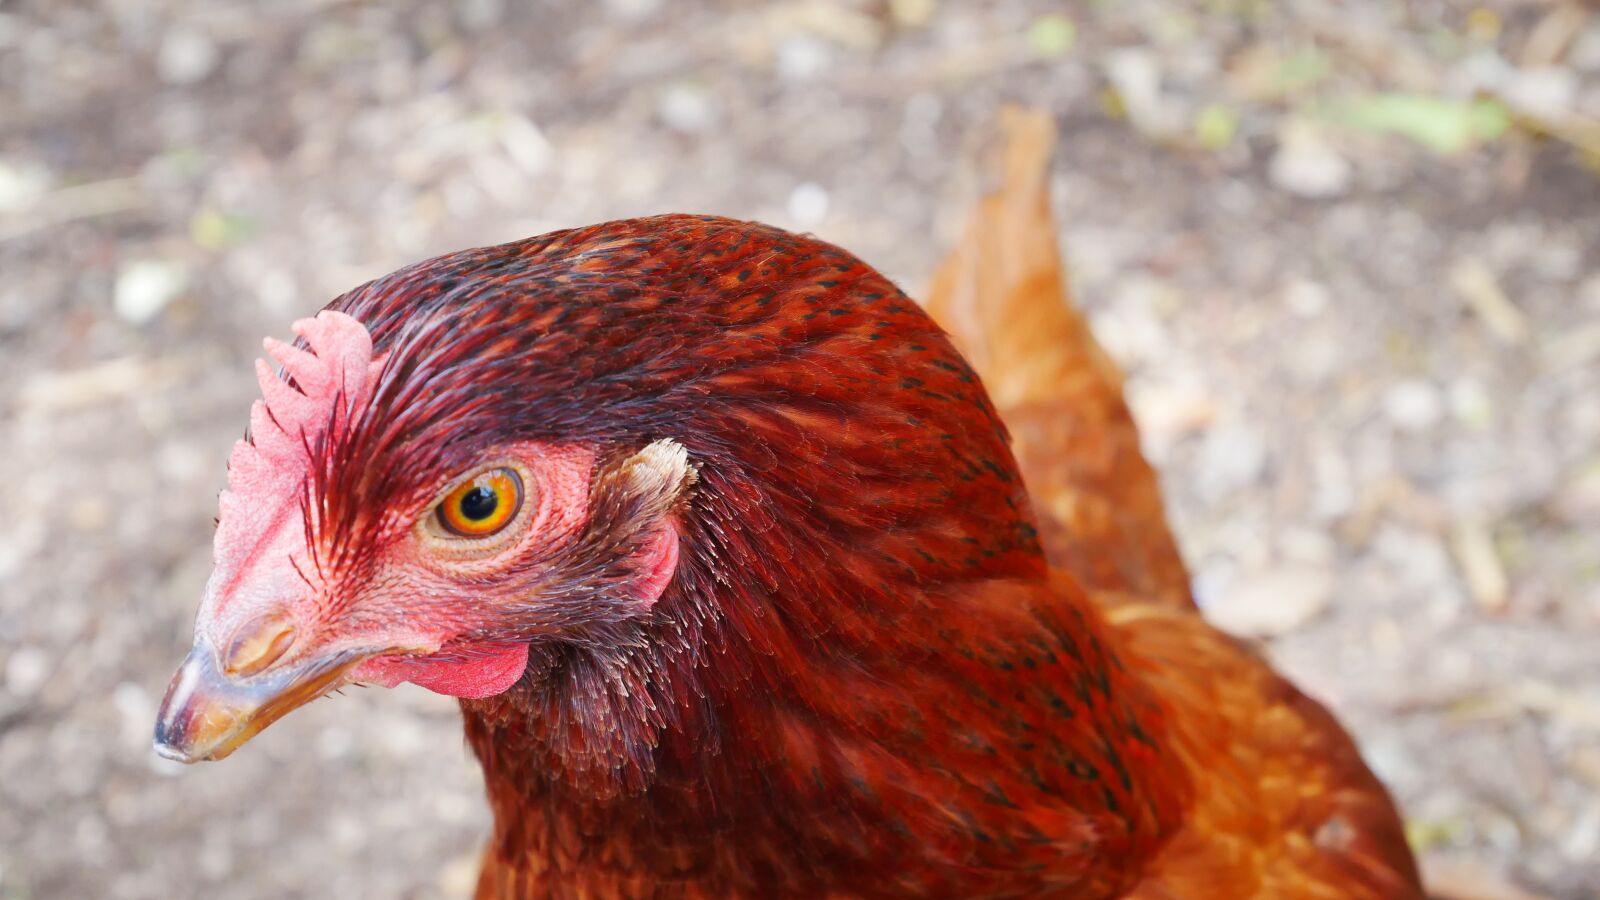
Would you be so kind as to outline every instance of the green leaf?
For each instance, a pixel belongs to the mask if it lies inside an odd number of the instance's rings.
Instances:
[[[1332,67],[1327,57],[1315,48],[1299,51],[1280,60],[1274,72],[1274,88],[1286,94],[1298,92],[1315,86],[1331,73]]]
[[[1197,141],[1208,150],[1219,150],[1231,144],[1237,133],[1239,121],[1237,113],[1230,107],[1220,104],[1210,104],[1198,111],[1194,124],[1194,130]]]
[[[1077,34],[1075,23],[1064,14],[1047,14],[1034,21],[1029,27],[1026,35],[1029,46],[1036,55],[1048,58],[1059,58],[1066,55],[1075,43]]]
[[[1439,154],[1456,154],[1476,145],[1496,140],[1506,132],[1511,123],[1510,115],[1501,103],[1488,99],[1465,101],[1414,94],[1384,93],[1334,103],[1324,111],[1324,117],[1332,123],[1361,130],[1405,136]]]
[[[191,218],[189,226],[191,240],[204,249],[215,251],[222,250],[247,240],[256,231],[256,223],[248,217],[220,211],[209,207],[198,211]]]

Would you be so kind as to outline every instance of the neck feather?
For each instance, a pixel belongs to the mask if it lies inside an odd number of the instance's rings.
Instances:
[[[526,678],[503,697],[463,703],[468,737],[483,762],[497,825],[493,859],[514,870],[549,867],[604,892],[670,877],[722,890],[783,884],[798,892],[877,883],[889,860],[911,889],[960,893],[1011,878],[1019,889],[1071,888],[1087,897],[1120,890],[1170,833],[1189,790],[1165,745],[1162,711],[1121,661],[1110,630],[1077,588],[1049,575],[1025,552],[1006,563],[998,552],[930,591],[890,552],[893,534],[870,546],[845,547],[780,524],[740,508],[743,529],[724,529],[731,487],[712,474],[686,518],[684,564],[651,617],[575,641],[536,646]]]

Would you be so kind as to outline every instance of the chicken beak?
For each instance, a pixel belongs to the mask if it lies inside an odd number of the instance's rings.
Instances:
[[[346,684],[355,666],[369,654],[346,653],[276,668],[270,672],[243,679],[220,672],[215,651],[204,639],[198,640],[173,679],[162,704],[154,732],[154,750],[163,757],[185,763],[222,759],[285,714]]]

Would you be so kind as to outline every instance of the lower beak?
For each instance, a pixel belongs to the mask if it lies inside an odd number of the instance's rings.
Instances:
[[[174,677],[160,709],[154,735],[154,750],[163,757],[185,763],[222,759],[283,715],[348,683],[352,670],[367,655],[348,653],[288,666],[248,678],[236,678],[219,672],[216,653],[205,641],[198,641]]]

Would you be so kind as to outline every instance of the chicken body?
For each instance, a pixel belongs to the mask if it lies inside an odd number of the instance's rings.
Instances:
[[[399,655],[423,683],[458,695],[496,819],[477,895],[482,898],[653,896],[1419,897],[1416,872],[1391,803],[1337,723],[1242,646],[1209,628],[1196,611],[1114,377],[1063,302],[1040,174],[1046,140],[1023,129],[1004,190],[942,275],[931,301],[996,387],[999,413],[964,357],[926,313],[869,266],[824,242],[749,223],[681,215],[622,221],[429,260],[358,288],[331,305],[366,330],[371,357],[330,401],[329,424],[305,444],[304,538],[271,538],[311,561],[295,567],[315,598],[293,612],[233,612],[229,578],[202,612],[196,672],[173,683],[157,743],[179,759],[224,755],[200,745],[195,680],[298,679],[325,691],[337,673]],[[444,583],[424,528],[452,479],[500,459],[532,460],[523,480],[562,540],[480,563]],[[1017,336],[1043,341],[1026,378],[1001,375]],[[639,473],[642,446],[682,453],[670,477]],[[222,652],[226,679],[205,668],[212,644]],[[668,485],[643,501],[631,484]],[[443,582],[460,600],[431,603]],[[1019,468],[1001,415],[1016,429]]]
[[[1059,399],[1023,397],[1010,405],[1029,478],[1054,486],[1037,518],[976,378],[913,304],[871,270],[817,242],[732,223],[670,219],[608,227],[693,232],[694,262],[656,261],[657,238],[647,238],[649,261],[624,261],[623,269],[699,270],[730,287],[753,265],[780,265],[800,293],[772,299],[788,323],[751,329],[789,343],[782,389],[735,413],[738,456],[759,462],[751,482],[716,485],[709,465],[685,518],[689,547],[717,547],[684,563],[689,587],[616,651],[554,644],[537,648],[527,680],[503,696],[463,703],[469,740],[485,766],[496,821],[478,897],[601,896],[1387,897],[1419,897],[1418,879],[1392,804],[1335,721],[1241,645],[1208,627],[1189,601],[1184,574],[1116,383],[1100,365],[1085,331],[1067,354]],[[742,368],[706,388],[736,406],[752,375]],[[741,314],[722,306],[706,318],[727,323]],[[702,624],[681,647],[683,623]]]

